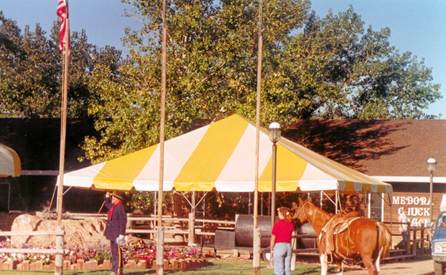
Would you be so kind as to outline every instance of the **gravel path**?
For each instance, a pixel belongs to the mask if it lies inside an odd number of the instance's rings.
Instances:
[[[387,263],[381,266],[381,272],[378,274],[383,275],[397,274],[404,275],[429,275],[433,274],[433,261],[430,259],[428,260],[409,261],[401,262]],[[366,270],[361,269],[351,269],[343,273],[350,275],[354,275],[367,274]]]

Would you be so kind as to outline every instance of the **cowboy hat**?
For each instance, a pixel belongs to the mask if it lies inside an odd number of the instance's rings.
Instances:
[[[124,201],[125,201],[125,194],[123,192],[119,192],[115,191],[111,193],[111,197],[112,196],[119,199],[119,200]]]

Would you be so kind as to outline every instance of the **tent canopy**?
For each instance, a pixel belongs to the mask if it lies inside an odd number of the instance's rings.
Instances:
[[[16,177],[20,175],[21,171],[21,164],[20,159],[17,153],[11,148],[5,145],[1,144],[0,145],[0,177],[10,177],[8,176]]]
[[[171,139],[165,142],[164,191],[169,191],[174,188],[178,191],[209,191],[214,188],[221,192],[253,192],[255,187],[255,141],[256,127],[238,115],[232,115],[226,118]],[[276,191],[307,191],[330,190],[368,192],[392,192],[391,185],[372,178],[338,163],[282,137],[277,144],[277,183]],[[159,167],[159,145],[157,144],[124,156],[64,174],[64,186],[71,186],[111,190],[129,190],[133,188],[139,191],[158,191]],[[259,172],[259,192],[270,192],[272,188],[272,144],[266,131],[262,129],[260,133]]]

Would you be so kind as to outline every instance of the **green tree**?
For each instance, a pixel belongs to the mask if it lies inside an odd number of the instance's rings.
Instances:
[[[5,17],[0,10],[0,115],[14,117],[58,117],[60,113],[61,59],[61,54],[58,48],[58,24],[53,24],[49,37],[38,23],[31,32],[30,26],[26,26],[23,35],[16,22]],[[68,112],[69,118],[79,118],[86,117],[88,104],[97,97],[88,90],[88,79],[96,64],[105,64],[110,67],[119,67],[121,52],[111,47],[100,49],[89,43],[85,31],[71,33],[71,53]]]
[[[310,2],[306,0],[264,0],[264,20],[263,31],[264,43],[262,109],[261,119],[264,125],[273,120],[277,120],[285,127],[299,119],[321,118],[398,118],[402,117],[419,118],[424,117],[427,106],[439,98],[439,86],[432,83],[431,70],[409,53],[401,53],[389,43],[390,31],[387,27],[377,31],[370,27],[365,30],[361,17],[350,8],[337,14],[330,13],[321,19],[310,9]],[[168,0],[168,69],[166,138],[172,137],[235,112],[240,113],[253,121],[255,114],[257,51],[257,9],[256,2],[245,0],[187,0]],[[95,67],[88,81],[88,89],[97,97],[89,103],[89,113],[95,122],[96,136],[86,138],[84,145],[87,158],[95,162],[119,156],[158,142],[159,124],[160,67],[161,63],[160,33],[161,23],[159,2],[139,0],[124,0],[145,23],[140,30],[128,30],[125,40],[130,56],[117,67],[111,68],[105,64]],[[218,215],[220,210],[243,204],[237,196],[231,199],[218,195],[210,201],[220,202],[214,214]],[[134,205],[147,204],[146,196],[135,197]]]
[[[308,19],[304,30],[295,36],[286,48],[276,74],[270,74],[271,80],[266,82],[269,87],[265,89],[268,98],[265,102],[272,105],[268,111],[276,112],[276,116],[288,115],[285,121],[295,118],[310,118],[314,116],[329,118],[335,117],[373,119],[386,118],[421,118],[427,116],[424,112],[430,104],[440,98],[439,85],[432,84],[432,71],[408,52],[401,53],[389,43],[390,31],[387,27],[375,32],[370,26],[365,32],[360,16],[350,8],[345,11],[337,14],[330,13],[320,20],[314,13]]]
[[[256,29],[257,7],[250,1],[244,0],[214,2],[216,1],[170,1],[168,20],[169,24],[167,113],[166,137],[172,137],[197,126],[225,116],[231,113],[239,112],[249,117],[253,117],[252,101],[255,97],[257,50]],[[86,138],[85,148],[88,158],[98,160],[123,154],[157,142],[159,130],[160,52],[159,34],[161,21],[159,3],[129,0],[124,2],[134,6],[139,15],[146,21],[142,30],[134,31],[128,30],[125,41],[129,48],[130,59],[118,69],[118,75],[99,67],[93,74],[90,86],[101,99],[90,106],[90,113],[95,119],[98,136]],[[265,65],[272,68],[276,62],[275,56],[288,41],[293,30],[303,25],[309,6],[308,1],[266,1],[265,6],[265,18],[270,18],[265,23]]]
[[[432,83],[431,70],[410,53],[401,53],[389,43],[390,31],[387,27],[375,32],[371,27],[364,30],[364,23],[359,15],[351,8],[337,14],[330,13],[322,19],[310,10],[310,2],[305,0],[276,0],[264,2],[264,54],[262,108],[262,122],[277,120],[286,126],[299,119],[316,117],[329,118],[417,118],[426,117],[425,111],[428,105],[440,97],[438,85]],[[200,125],[236,112],[253,120],[255,112],[257,47],[257,7],[255,2],[245,0],[225,1],[202,0],[198,1],[169,1],[168,12],[168,51],[167,138],[175,136]],[[90,103],[89,111],[96,122],[97,136],[86,138],[85,148],[89,159],[100,160],[124,154],[154,143],[158,141],[160,78],[160,7],[158,2],[135,0],[124,0],[145,23],[140,30],[127,30],[125,41],[130,53],[128,60],[116,70],[97,66],[90,79],[89,88],[99,99]]]

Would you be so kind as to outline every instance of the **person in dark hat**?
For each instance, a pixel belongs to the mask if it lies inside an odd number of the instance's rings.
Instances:
[[[111,193],[107,192],[105,197],[105,201],[104,205],[110,210],[108,210],[106,226],[104,233],[105,237],[110,240],[110,244],[112,257],[112,269],[109,275],[117,275],[123,274],[123,260],[121,246],[125,241],[125,233],[127,221],[127,217],[125,211],[124,204],[123,206],[124,198],[124,194],[119,192],[115,192]]]

